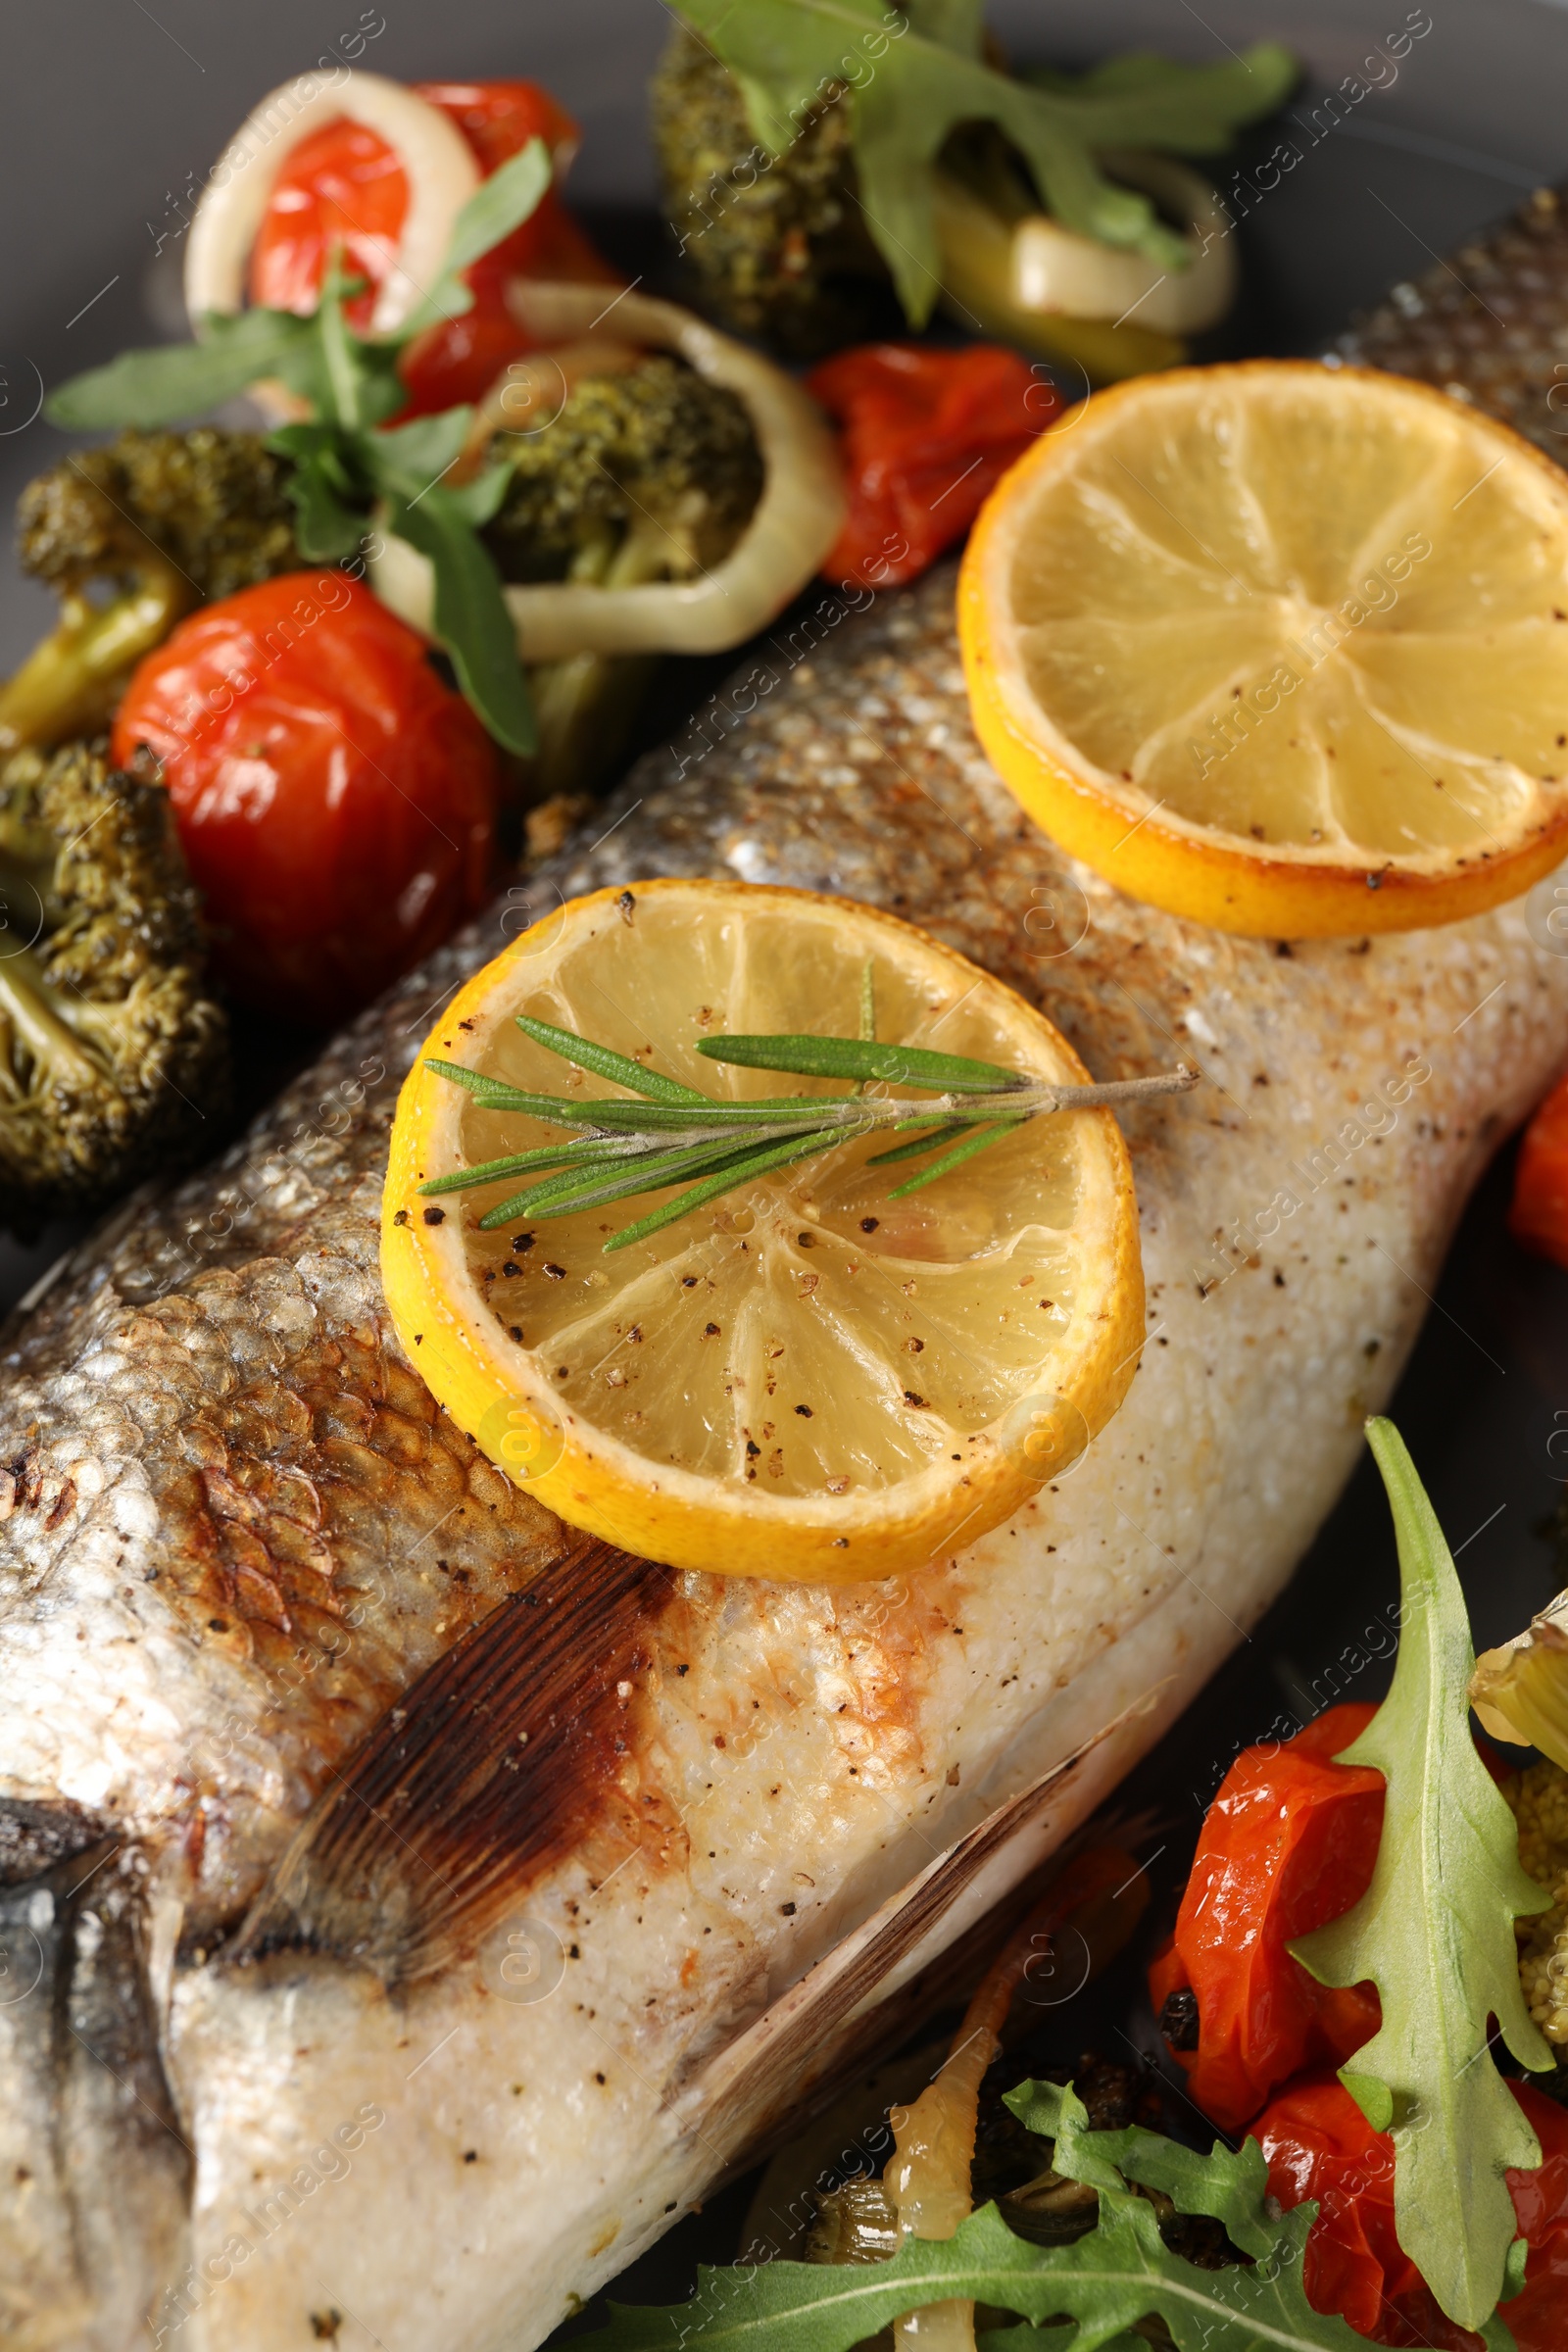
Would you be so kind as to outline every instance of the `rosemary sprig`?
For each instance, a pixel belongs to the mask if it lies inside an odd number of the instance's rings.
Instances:
[[[851,1094],[716,1100],[597,1043],[529,1016],[515,1016],[523,1034],[579,1069],[625,1089],[633,1098],[575,1099],[536,1093],[431,1056],[424,1066],[472,1093],[480,1104],[575,1131],[571,1140],[486,1161],[422,1184],[422,1195],[440,1195],[526,1177],[532,1179],[480,1217],[480,1230],[578,1213],[678,1184],[686,1189],[607,1241],[607,1253],[639,1242],[721,1195],[778,1168],[882,1131],[923,1130],[917,1137],[866,1161],[878,1166],[938,1152],[939,1157],[887,1195],[897,1200],[932,1183],[1033,1116],[1151,1099],[1191,1089],[1198,1075],[1185,1067],[1133,1080],[1077,1086],[1042,1081],[993,1063],[875,1041],[870,966],[861,987],[859,1039],[801,1035],[722,1036],[699,1041],[698,1053],[720,1062],[854,1084]],[[928,1089],[936,1099],[925,1103],[862,1091],[875,1084]]]

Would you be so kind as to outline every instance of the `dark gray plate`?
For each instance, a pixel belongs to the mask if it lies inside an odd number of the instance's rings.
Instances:
[[[653,193],[642,91],[667,24],[658,0],[451,0],[439,10],[277,0],[265,10],[219,10],[186,0],[63,0],[50,10],[8,12],[0,91],[0,507],[64,445],[35,416],[38,387],[170,327],[171,267],[180,256],[181,196],[264,90],[330,55],[358,48],[363,65],[400,77],[526,74],[548,81],[585,126],[573,189],[625,250],[659,254],[645,214]],[[1446,0],[1431,13],[1398,0],[994,0],[992,20],[1014,54],[1075,64],[1137,45],[1199,61],[1266,36],[1287,41],[1309,69],[1286,127],[1302,161],[1250,211],[1242,230],[1250,282],[1244,329],[1250,349],[1311,351],[1360,306],[1568,166],[1568,9],[1545,0]],[[1510,1635],[1555,1587],[1546,1535],[1568,1462],[1568,1277],[1522,1255],[1502,1230],[1509,1176],[1505,1155],[1473,1201],[1395,1409],[1460,1558],[1480,1645]],[[1137,1776],[1127,1795],[1184,1816],[1189,1836],[1237,1746],[1343,1695],[1380,1696],[1388,1670],[1377,1662],[1396,1586],[1382,1493],[1365,1461],[1283,1600]],[[625,2300],[673,2300],[689,2288],[695,2259],[730,2260],[747,2195],[739,2184],[721,2194],[619,2284]],[[49,603],[7,568],[0,575],[0,662],[14,663],[48,620]],[[60,1231],[27,1250],[0,1241],[0,1307],[14,1302],[68,1237]],[[1378,81],[1325,136],[1313,107],[1348,76]],[[1388,37],[1426,24],[1396,68]]]

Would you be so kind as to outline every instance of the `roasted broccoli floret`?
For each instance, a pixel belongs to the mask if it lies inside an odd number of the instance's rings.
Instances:
[[[15,754],[0,768],[0,1220],[26,1232],[54,1215],[95,1205],[144,1176],[189,1156],[227,1100],[228,1070],[226,1017],[206,993],[198,904],[182,862],[165,791],[109,769],[101,751],[74,744],[47,760],[30,750]]]
[[[487,537],[505,577],[517,580],[565,579],[618,585],[690,576],[721,561],[748,522],[763,486],[761,458],[745,405],[731,390],[710,382],[675,357],[659,353],[622,371],[584,377],[571,388],[557,418],[536,434],[500,436],[493,452],[511,464],[512,479]]]
[[[261,436],[204,426],[181,432],[124,432],[105,447],[70,456],[26,487],[19,507],[19,553],[24,568],[55,589],[61,599],[61,622],[0,692],[0,753],[24,745],[42,750],[101,726],[136,660],[157,645],[185,611],[204,601],[223,597],[299,564],[286,493],[287,463],[267,451]]]
[[[739,84],[712,53],[682,27],[672,33],[651,85],[652,122],[666,213],[685,262],[698,279],[704,306],[740,333],[760,336],[795,357],[813,356],[853,339],[863,327],[866,278],[887,277],[855,197],[850,110],[830,95],[802,119],[802,132],[776,161],[759,149]]]
[[[616,588],[690,577],[721,562],[745,529],[762,490],[763,465],[743,401],[672,356],[657,353],[620,371],[583,377],[571,388],[557,417],[538,433],[498,435],[491,454],[510,464],[513,473],[503,504],[484,535],[505,578],[515,581],[568,581]],[[535,782],[540,792],[579,789],[603,775],[622,748],[655,664],[651,658],[582,656],[537,666],[530,675],[540,741]]]

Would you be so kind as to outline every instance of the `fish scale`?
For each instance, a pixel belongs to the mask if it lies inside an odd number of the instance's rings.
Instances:
[[[930,1989],[941,1955],[1086,1814],[1264,1611],[1331,1505],[1406,1357],[1463,1200],[1497,1142],[1540,1094],[1568,1040],[1568,962],[1539,946],[1528,903],[1430,935],[1278,946],[1215,935],[1123,899],[1032,829],[983,759],[969,725],[945,566],[910,592],[821,601],[811,620],[778,632],[672,749],[644,760],[608,813],[341,1037],[216,1167],[128,1204],[7,1334],[0,1396],[0,1843],[12,1951],[34,1936],[43,1989],[99,1976],[98,2023],[67,2041],[36,1991],[0,2006],[0,2328],[8,2345],[280,2352],[333,2331],[342,2345],[520,2352],[654,2239],[799,2100],[859,2059]],[[1044,1006],[1099,1078],[1197,1060],[1197,1093],[1128,1112],[1151,1319],[1129,1400],[1072,1474],[972,1548],[896,1586],[828,1591],[657,1572],[578,1542],[490,1467],[428,1396],[391,1329],[375,1271],[379,1182],[398,1083],[452,989],[563,896],[673,872],[840,891],[914,919]],[[136,2167],[136,2203],[102,2211],[117,2165]],[[83,2143],[74,2166],[55,2160],[62,2116]]]

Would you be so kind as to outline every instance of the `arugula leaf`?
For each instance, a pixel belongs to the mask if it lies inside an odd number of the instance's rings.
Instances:
[[[903,15],[874,0],[675,0],[676,11],[736,77],[760,141],[776,157],[791,145],[803,117],[831,87],[847,83],[862,210],[912,324],[925,323],[940,288],[940,259],[933,213],[932,168],[949,133],[961,122],[997,122],[1027,161],[1046,203],[1063,224],[1110,245],[1134,248],[1169,270],[1189,266],[1186,241],[1162,224],[1149,199],[1109,181],[1095,159],[1105,148],[1154,146],[1185,154],[1212,154],[1244,122],[1273,112],[1297,76],[1295,61],[1278,44],[1258,43],[1236,61],[1197,69],[1163,64],[1155,76],[1145,60],[1131,76],[1062,92],[1008,77],[986,65],[978,54],[978,10],[971,0],[925,0]]]
[[[1183,2352],[1359,2352],[1365,2341],[1341,2319],[1316,2314],[1305,2299],[1301,2256],[1316,2207],[1309,2202],[1283,2216],[1267,2202],[1266,2167],[1256,2143],[1203,2158],[1145,2131],[1095,2132],[1074,2090],[1027,2082],[1006,2101],[1028,2126],[1055,2137],[1054,2169],[1096,2186],[1101,2201],[1097,2229],[1071,2245],[1041,2247],[1013,2236],[993,2205],[970,2217],[948,2241],[909,2240],[886,2263],[832,2268],[780,2261],[760,2268],[703,2272],[696,2298],[672,2310],[641,2312],[614,2306],[612,2326],[591,2339],[604,2352],[646,2352],[697,2343],[730,2352],[843,2352],[904,2313],[949,2299],[977,2301],[1021,2315],[1036,2326],[993,2334],[989,2344],[1011,2352],[1066,2346],[1060,2332],[1040,2333],[1039,2322],[1074,2319],[1069,2352],[1129,2352],[1146,2340],[1131,2333],[1139,2321],[1157,2314]],[[1213,2214],[1257,2260],[1221,2271],[1200,2270],[1165,2248],[1152,2204],[1126,2188],[1123,2170],[1163,2189],[1182,2212]]]
[[[1518,1977],[1514,1918],[1548,1908],[1549,1897],[1522,1871],[1513,1817],[1477,1752],[1469,1728],[1468,1686],[1474,1662],[1462,1592],[1436,1515],[1393,1423],[1373,1418],[1366,1433],[1386,1485],[1396,1532],[1401,1583],[1401,1634],[1390,1695],[1363,1734],[1338,1760],[1373,1766],[1388,1780],[1385,1824],[1370,1889],[1348,1914],[1290,1947],[1321,1983],[1344,1987],[1371,1978],[1381,1995],[1383,2028],[1340,2073],[1375,2129],[1391,2131],[1396,2149],[1395,2209],[1396,2235],[1449,2318],[1479,2329],[1499,2300],[1516,2221],[1503,2171],[1540,2166],[1540,2144],[1489,2054],[1488,2020],[1494,2014],[1509,2051],[1527,2069],[1551,2069],[1553,2055],[1526,2012]]]
[[[512,752],[526,756],[538,747],[531,699],[518,658],[515,637],[496,565],[455,495],[438,484],[414,501],[395,494],[389,500],[390,528],[430,561],[434,579],[433,629],[454,662],[463,691],[493,737]]]
[[[412,312],[400,332],[403,340],[444,320],[466,314],[474,297],[460,275],[533,215],[552,183],[553,160],[543,140],[536,136],[481,182],[458,214],[437,283]]]
[[[112,363],[74,377],[52,393],[44,406],[48,421],[67,429],[88,431],[127,424],[151,429],[176,422],[235,397],[260,377],[288,373],[316,338],[316,321],[283,312],[256,308],[233,317],[212,317],[203,321],[203,339],[195,343],[121,353]]]
[[[1048,2082],[1027,2081],[1004,2096],[1004,2102],[1029,2130],[1055,2141],[1052,2162],[1056,2173],[1100,2188],[1120,2186],[1118,2174],[1169,2195],[1179,2211],[1218,2219],[1236,2246],[1256,2259],[1266,2257],[1277,2234],[1277,2224],[1267,2218],[1264,2203],[1267,2193],[1266,2164],[1257,2141],[1249,2139],[1234,2153],[1216,2140],[1208,2157],[1201,2156],[1163,2135],[1135,2125],[1116,2131],[1091,2131],[1085,2107],[1074,2090]]]
[[[466,447],[473,414],[470,406],[461,406],[381,429],[368,449],[378,485],[387,494],[416,500],[433,487],[457,462]]]
[[[367,491],[352,444],[334,424],[304,421],[278,428],[269,436],[268,447],[292,460],[292,469],[283,487],[295,510],[294,535],[301,554],[310,563],[336,562],[354,553],[362,541]]]

